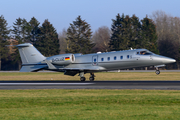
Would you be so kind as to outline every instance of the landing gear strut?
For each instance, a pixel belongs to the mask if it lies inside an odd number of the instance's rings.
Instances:
[[[95,76],[94,73],[90,73],[90,78],[89,79],[90,81],[94,81],[95,77],[94,79]]]
[[[158,75],[160,74],[160,71],[157,66],[156,69],[155,73]]]
[[[85,81],[86,79],[84,76],[84,72],[80,72],[79,74],[80,78],[81,81]]]

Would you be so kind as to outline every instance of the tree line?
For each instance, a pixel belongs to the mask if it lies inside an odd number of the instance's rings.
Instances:
[[[131,16],[122,14],[123,15],[117,14],[113,20],[110,29],[106,26],[99,27],[93,34],[90,24],[84,20],[79,16],[71,23],[68,29],[63,29],[63,31],[58,34],[56,30],[50,22],[46,19],[41,25],[35,17],[32,17],[29,23],[26,19],[18,18],[13,24],[13,28],[11,29],[7,26],[7,22],[1,14],[0,19],[0,61],[2,65],[2,69],[11,70],[18,69],[21,67],[21,63],[19,55],[17,48],[13,48],[14,52],[9,54],[9,48],[4,46],[10,44],[8,41],[10,39],[14,39],[18,42],[14,44],[17,44],[28,42],[32,43],[42,54],[48,57],[54,55],[68,53],[81,53],[85,54],[99,51],[103,52],[123,50],[126,50],[131,48],[136,49],[141,48],[145,48],[155,53],[174,58],[177,60],[177,64],[172,65],[167,67],[172,69],[179,68],[180,54],[180,37],[178,32],[180,32],[180,18],[170,16],[166,15],[163,11],[157,11],[152,14],[150,18],[146,17],[140,20],[135,14]]]
[[[18,18],[13,24],[12,29],[9,29],[7,22],[1,14],[0,19],[0,65],[0,69],[11,70],[19,70],[21,67],[21,62],[18,50],[16,47],[13,47],[13,51],[14,52],[10,53],[10,47],[6,47],[6,45],[8,45],[11,43],[15,45],[28,42],[33,44],[42,54],[46,56],[50,56],[55,54],[59,54],[60,49],[59,48],[59,43],[58,34],[52,24],[46,19],[40,27],[40,24],[35,17],[32,17],[30,21],[28,22],[26,19],[22,18]],[[10,41],[8,40],[13,40],[12,39],[16,41]]]

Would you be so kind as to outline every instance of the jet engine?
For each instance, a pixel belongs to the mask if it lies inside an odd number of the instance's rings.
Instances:
[[[75,59],[74,54],[60,54],[62,55],[57,55],[46,58],[46,60],[50,61],[52,64],[61,65],[68,65],[75,62]]]

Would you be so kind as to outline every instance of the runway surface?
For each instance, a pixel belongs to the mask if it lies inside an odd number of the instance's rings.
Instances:
[[[88,81],[83,82],[79,81],[0,81],[0,89],[39,89],[147,89],[166,90],[180,90],[180,81],[96,81],[92,82]]]

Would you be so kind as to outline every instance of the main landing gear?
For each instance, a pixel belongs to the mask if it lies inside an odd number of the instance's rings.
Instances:
[[[80,78],[81,81],[85,81],[86,79],[84,76],[84,72],[80,72],[79,74]]]
[[[95,76],[94,73],[90,73],[90,78],[89,79],[90,81],[94,81],[95,77],[94,79]]]
[[[156,69],[155,73],[158,75],[160,74],[160,71],[157,66]]]
[[[80,78],[80,81],[85,81],[86,79],[84,76],[84,72],[80,72],[79,74]],[[95,76],[94,73],[90,73],[90,78],[89,79],[90,81],[94,81],[95,77],[94,79]]]
[[[85,81],[87,79],[85,77],[81,77],[80,79],[81,81]]]

